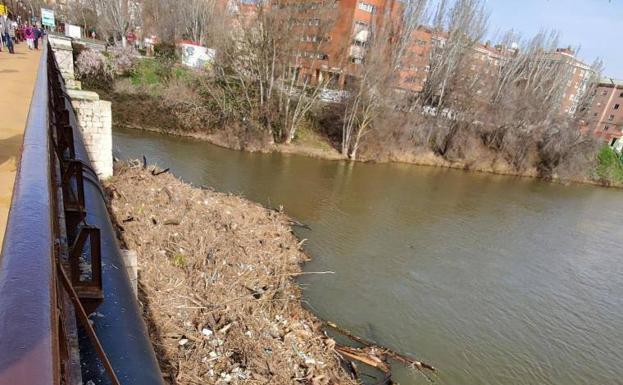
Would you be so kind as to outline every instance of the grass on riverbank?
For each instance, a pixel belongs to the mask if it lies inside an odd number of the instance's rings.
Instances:
[[[619,184],[623,183],[623,160],[620,155],[616,153],[613,149],[605,145],[600,151],[598,155],[598,165],[596,171],[599,178]]]
[[[144,58],[137,61],[129,75],[130,83],[134,86],[141,87],[147,87],[162,86],[171,78],[176,80],[185,79],[189,74],[189,69],[161,60],[150,58]]]

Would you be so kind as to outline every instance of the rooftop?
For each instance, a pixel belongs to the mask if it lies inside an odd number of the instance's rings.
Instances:
[[[617,87],[623,87],[623,80],[619,79],[609,78],[610,77],[605,77],[600,79],[600,85],[613,85]]]

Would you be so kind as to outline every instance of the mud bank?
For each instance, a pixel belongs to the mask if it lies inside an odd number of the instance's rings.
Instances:
[[[300,249],[300,243],[291,232],[290,221],[283,213],[272,211],[234,195],[219,193],[184,183],[168,173],[158,174],[137,163],[118,166],[113,177],[106,184],[110,211],[117,225],[118,235],[124,247],[139,252],[139,297],[165,379],[171,384],[356,384],[341,366],[334,348],[336,343],[322,333],[320,321],[301,306],[301,291],[293,279],[302,273],[301,266],[308,258]]]

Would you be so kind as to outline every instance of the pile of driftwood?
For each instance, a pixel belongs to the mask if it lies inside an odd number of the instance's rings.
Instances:
[[[292,225],[302,226],[277,210],[269,210],[239,197],[194,187],[180,181],[164,170],[151,167],[144,161],[117,166],[116,173],[106,184],[109,206],[120,239],[125,247],[139,253],[139,296],[166,382],[173,385],[216,384],[257,384],[354,385],[362,382],[356,364],[365,364],[380,370],[385,377],[380,384],[392,384],[390,360],[411,366],[423,373],[433,367],[360,338],[332,323],[323,323],[302,307],[299,287],[293,279],[302,274],[301,264],[309,259],[301,250],[302,243],[292,233]],[[325,334],[328,326],[355,341],[359,348],[340,345]]]

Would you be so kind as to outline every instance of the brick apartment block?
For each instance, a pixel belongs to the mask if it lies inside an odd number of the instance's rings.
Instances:
[[[596,89],[596,93],[594,98],[587,122],[589,131],[590,129],[595,136],[603,138],[612,146],[615,140],[623,136],[623,81],[609,78],[605,78],[601,80]]]

